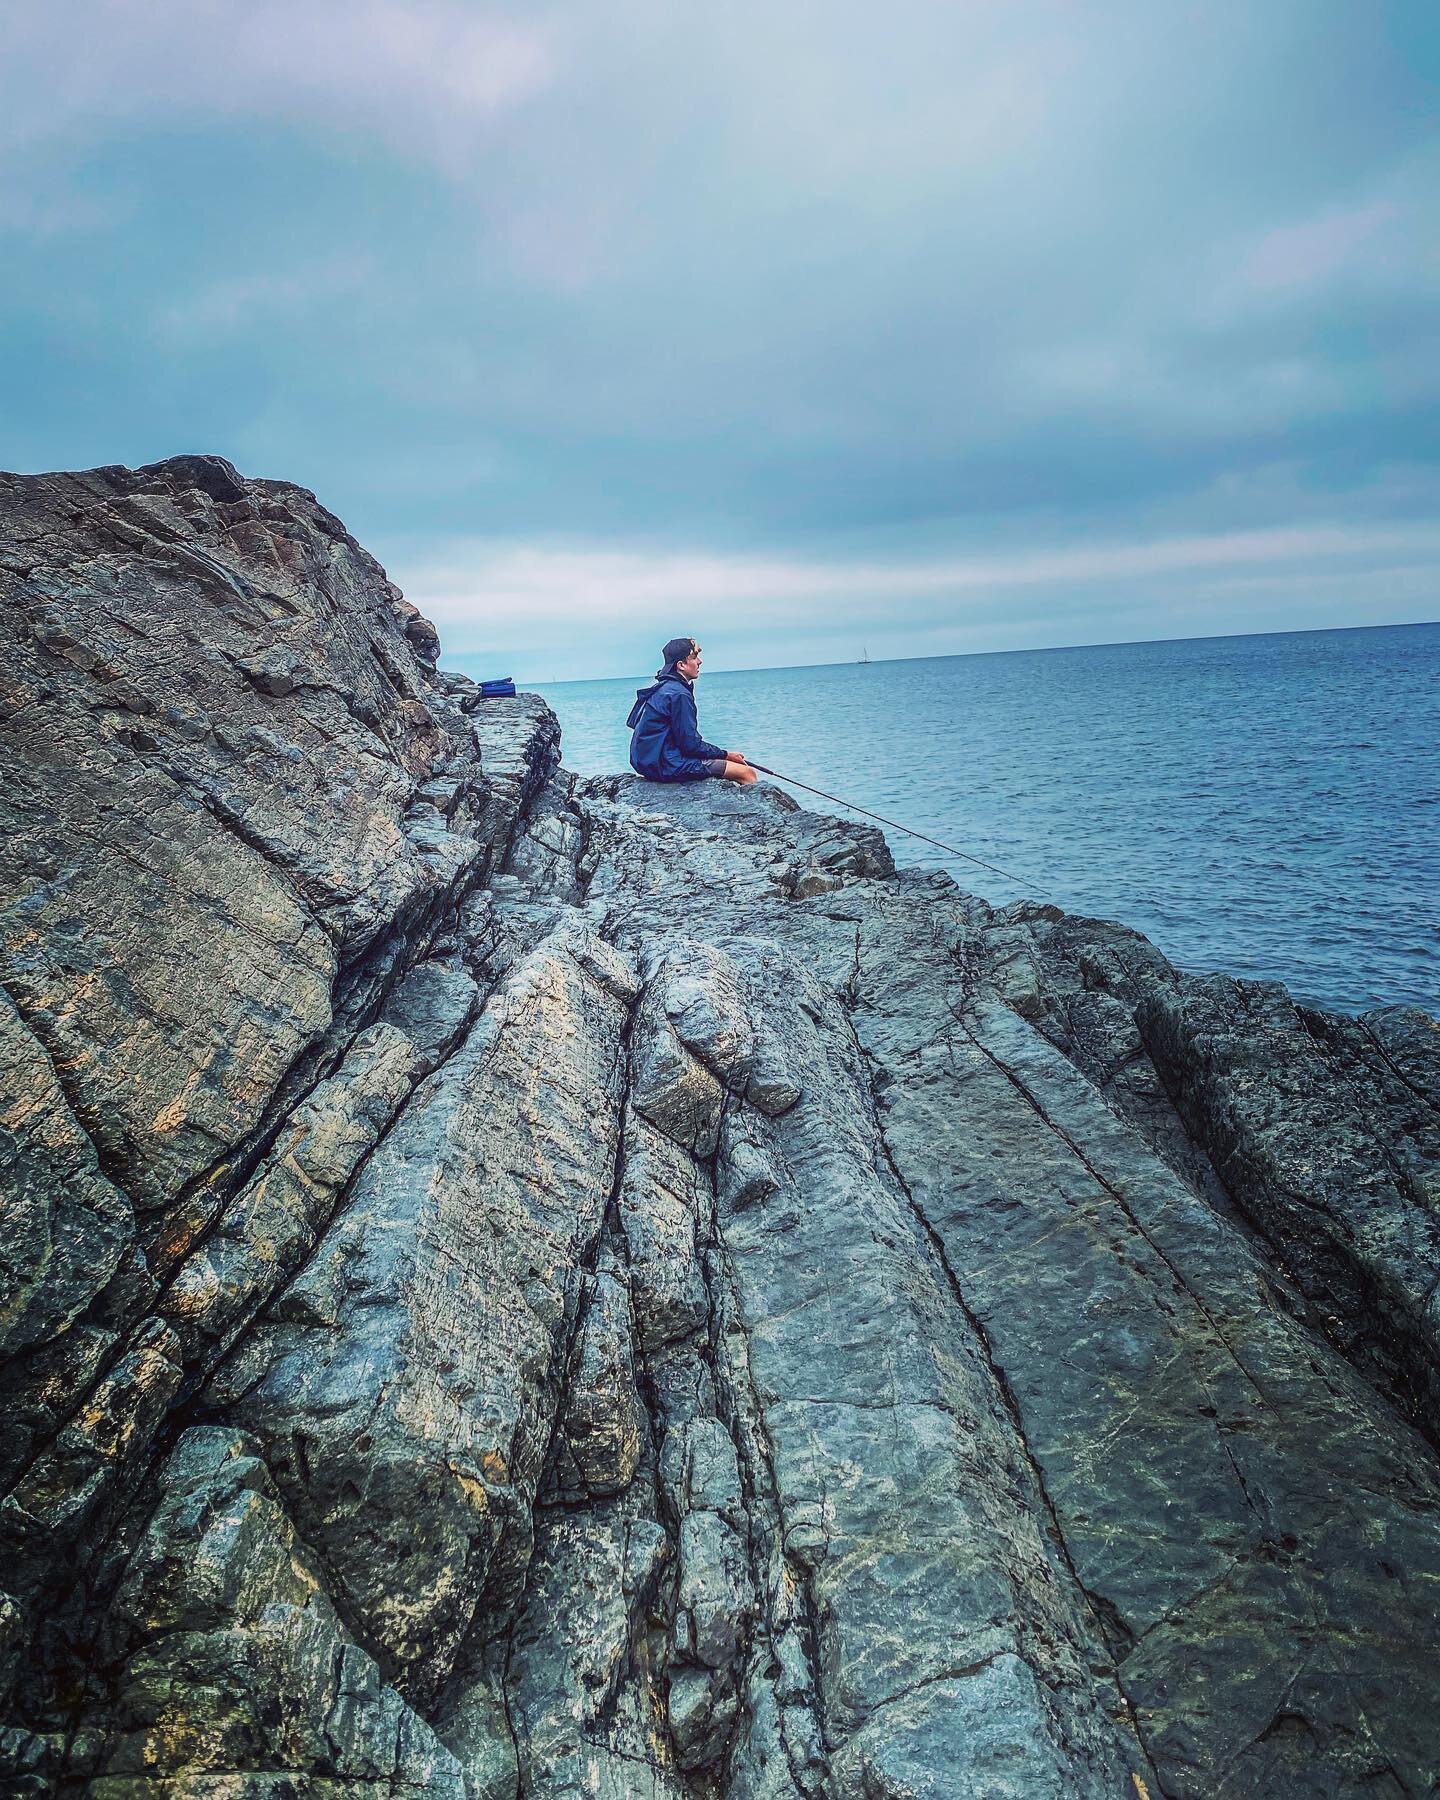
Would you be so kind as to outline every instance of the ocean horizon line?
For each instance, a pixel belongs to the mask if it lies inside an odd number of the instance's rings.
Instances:
[[[1133,639],[1104,639],[1078,643],[941,653],[901,657],[852,657],[814,664],[747,665],[704,671],[707,681],[745,674],[813,671],[832,668],[1059,654],[1099,648],[1134,648],[1179,644],[1349,634],[1378,631],[1435,629],[1440,623],[1439,618],[1415,621],[1405,620],[1356,625],[1294,628],[1280,631],[1230,632]],[[633,672],[608,676],[553,678],[515,675],[516,684],[531,689],[589,685],[605,682],[628,682],[636,677]],[[456,656],[474,655],[463,651]]]

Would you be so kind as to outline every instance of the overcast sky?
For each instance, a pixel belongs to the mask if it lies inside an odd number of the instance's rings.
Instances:
[[[455,0],[0,0],[0,466],[28,469],[134,463],[199,449],[315,489],[440,626],[450,662],[527,679],[646,672],[663,638],[694,632],[712,669],[1440,617],[1440,98],[1437,0],[609,0],[504,8]]]

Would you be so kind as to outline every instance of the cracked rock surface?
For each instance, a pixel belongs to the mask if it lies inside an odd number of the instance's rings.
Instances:
[[[1423,1796],[1440,1792],[1440,1034],[1418,1011],[1324,1016],[1270,985],[1179,973],[1133,932],[1029,903],[997,911],[937,875],[898,873],[875,831],[801,811],[780,791],[569,777],[552,715],[533,696],[490,702],[436,664],[436,635],[313,495],[195,456],[140,469],[0,479],[0,717],[8,763],[0,863],[0,1475],[0,1763],[4,1791],[139,1800],[433,1792],[479,1800],[980,1800]]]

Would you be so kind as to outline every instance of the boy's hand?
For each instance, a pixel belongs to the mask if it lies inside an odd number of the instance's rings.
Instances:
[[[745,764],[749,761],[744,754],[735,750],[726,750],[725,755],[726,759],[730,761]]]

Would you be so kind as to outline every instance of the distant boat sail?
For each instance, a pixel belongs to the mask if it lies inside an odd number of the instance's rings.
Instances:
[[[871,660],[868,654],[868,648],[862,648],[862,652],[857,661],[861,664],[869,664]]]

